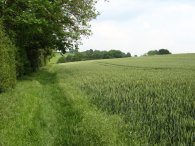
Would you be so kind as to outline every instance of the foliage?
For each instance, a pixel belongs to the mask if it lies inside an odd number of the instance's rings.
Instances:
[[[131,57],[131,54],[129,53],[126,54],[120,51],[121,50],[115,50],[105,51],[93,50],[92,49],[82,52],[80,52],[72,54],[68,54],[67,56],[59,58],[58,63],[72,62],[77,61],[91,60],[98,59],[105,59],[118,58]]]
[[[159,50],[154,50],[148,51],[146,55],[150,56],[157,55],[162,55],[171,54],[171,52],[169,50],[165,49],[161,49]]]
[[[158,50],[150,50],[152,51],[148,51],[147,54],[149,56],[158,55],[159,54]]]
[[[40,56],[42,60],[46,60],[51,54],[51,49],[58,49],[65,53],[67,48],[75,47],[78,48],[79,41],[82,35],[90,35],[90,28],[89,21],[95,18],[99,14],[95,9],[96,0],[76,0],[72,1],[68,0],[46,0],[42,1],[38,0],[27,0],[29,1],[21,0],[0,0],[0,16],[3,20],[4,25],[7,33],[11,39],[19,49],[17,55],[17,69],[19,74],[35,71],[41,66],[40,61]]]
[[[16,80],[15,67],[15,48],[14,46],[9,39],[5,34],[4,30],[3,32],[3,28],[0,21],[0,92],[11,88],[15,85]]]
[[[161,49],[157,52],[159,52],[159,55],[170,54],[172,53],[168,50],[166,49]]]
[[[126,57],[131,57],[131,53],[128,52],[126,55]]]

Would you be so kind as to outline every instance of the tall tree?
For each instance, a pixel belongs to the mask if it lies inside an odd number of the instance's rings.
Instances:
[[[96,17],[98,13],[95,8],[95,4],[97,3],[97,0],[46,0],[42,1],[38,0],[0,0],[0,16],[3,20],[7,33],[14,42],[19,49],[18,51],[19,57],[27,58],[26,65],[23,66],[29,66],[30,70],[32,71],[36,70],[39,66],[39,62],[40,57],[46,58],[50,55],[52,51],[51,49],[56,49],[60,50],[65,53],[67,48],[77,47],[80,39],[82,35],[91,35],[90,26],[89,22]]]

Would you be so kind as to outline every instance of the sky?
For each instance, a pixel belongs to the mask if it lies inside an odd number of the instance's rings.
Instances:
[[[109,2],[105,2],[102,0],[100,0],[97,5],[97,10],[101,13],[96,19],[91,22],[91,28],[93,35],[88,38],[82,38],[83,45],[80,46],[80,51],[89,50],[89,49],[98,50],[112,50],[110,49],[120,50],[124,52],[129,52],[133,55],[142,55],[150,50],[152,50],[164,48],[170,50],[173,54],[184,53],[195,53],[195,0],[109,0]]]

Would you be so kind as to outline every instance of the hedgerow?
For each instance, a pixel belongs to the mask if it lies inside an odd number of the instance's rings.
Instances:
[[[3,29],[1,22],[0,23],[0,92],[4,91],[11,88],[15,85],[16,79],[16,75],[15,58],[15,48],[14,46],[4,32]]]

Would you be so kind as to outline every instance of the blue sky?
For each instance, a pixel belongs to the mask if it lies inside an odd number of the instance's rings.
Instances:
[[[93,35],[87,39],[83,37],[83,44],[81,47],[80,45],[81,51],[91,49],[106,50],[115,49],[120,50],[125,52],[129,52],[133,54],[141,55],[145,53],[150,50],[165,48],[169,49],[173,53],[190,53],[195,52],[195,0],[110,0],[110,2],[105,2],[101,0],[97,5],[97,10],[102,14],[96,18],[98,19],[91,21]]]

